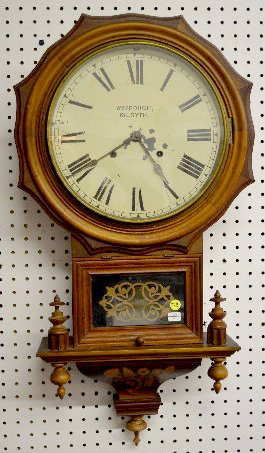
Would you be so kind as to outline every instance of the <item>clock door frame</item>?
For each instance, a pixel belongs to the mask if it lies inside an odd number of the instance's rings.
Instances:
[[[176,256],[172,258],[158,257],[115,257],[108,261],[100,258],[96,259],[78,258],[73,258],[73,312],[74,334],[74,348],[81,348],[107,346],[111,347],[120,346],[133,346],[198,343],[202,343],[202,258],[200,254],[185,256]],[[133,275],[154,274],[161,275],[168,273],[182,272],[185,276],[185,308],[184,323],[173,322],[168,324],[115,326],[109,327],[94,327],[93,320],[92,306],[93,302],[92,285],[93,276],[98,275],[103,276],[128,274]]]

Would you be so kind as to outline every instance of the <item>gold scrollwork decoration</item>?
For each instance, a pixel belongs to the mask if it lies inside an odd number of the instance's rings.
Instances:
[[[170,290],[170,286],[164,286],[160,283],[152,281],[131,283],[131,282],[126,281],[115,285],[106,287],[106,292],[99,303],[104,309],[108,318],[112,317],[119,321],[124,323],[134,321],[145,320],[150,322],[154,322],[165,317],[169,313],[170,309],[169,303],[174,297]]]

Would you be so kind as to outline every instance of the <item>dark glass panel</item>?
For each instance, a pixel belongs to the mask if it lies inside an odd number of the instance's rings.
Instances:
[[[157,273],[123,274],[99,275],[92,275],[92,303],[93,325],[95,327],[133,326],[158,325],[184,323],[185,313],[185,272],[161,272]]]

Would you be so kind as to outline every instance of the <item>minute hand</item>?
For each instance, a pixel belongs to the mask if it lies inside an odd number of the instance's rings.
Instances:
[[[154,171],[161,177],[166,184],[168,184],[168,182],[166,178],[160,165],[156,163],[152,156],[141,140],[139,140],[139,142],[142,148],[149,159],[152,163],[154,167]]]

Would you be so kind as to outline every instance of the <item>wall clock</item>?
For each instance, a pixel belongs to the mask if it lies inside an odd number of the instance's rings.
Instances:
[[[57,295],[51,305],[56,307],[50,319],[52,326],[42,342],[37,355],[54,366],[51,381],[58,385],[58,395],[63,398],[70,376],[64,365],[73,360],[82,373],[111,381],[117,392],[114,401],[117,414],[132,416],[127,426],[135,433],[135,443],[139,443],[139,432],[147,426],[142,415],[157,413],[161,401],[156,389],[165,380],[198,367],[203,357],[213,359],[208,373],[214,380],[216,393],[221,389],[220,381],[227,376],[224,360],[240,348],[226,333],[225,313],[219,304],[224,300],[217,291],[212,299],[214,303],[207,335],[203,334],[202,303],[202,233],[223,214],[237,194],[252,181],[251,156],[254,136],[249,103],[251,84],[236,73],[216,48],[195,33],[181,16],[174,18],[160,18],[138,15],[124,15],[109,18],[82,16],[73,29],[46,52],[33,72],[15,88],[17,99],[16,141],[20,160],[20,187],[30,193],[54,220],[72,233],[73,288],[73,334],[70,338],[64,324],[65,318],[59,307],[63,304]]]

